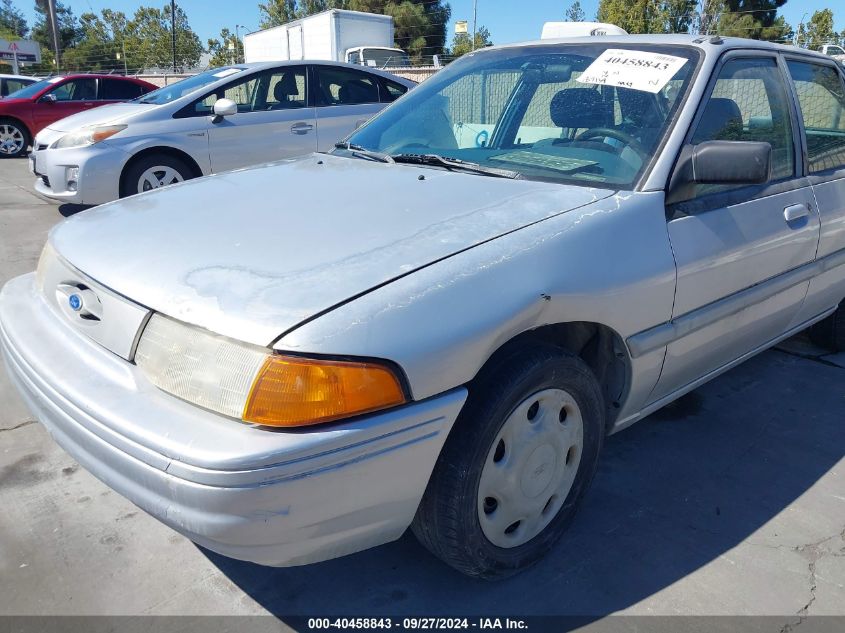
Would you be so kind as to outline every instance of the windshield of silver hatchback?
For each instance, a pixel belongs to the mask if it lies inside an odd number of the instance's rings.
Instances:
[[[492,176],[566,182],[594,186],[631,187],[657,151],[682,101],[697,61],[695,50],[670,46],[602,44],[530,46],[478,52],[462,58],[416,88],[337,147],[336,152],[363,159],[415,164]]]

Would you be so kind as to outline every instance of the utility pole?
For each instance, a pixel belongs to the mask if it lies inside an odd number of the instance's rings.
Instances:
[[[48,0],[47,4],[48,8],[48,16],[53,43],[56,63],[56,71],[59,72],[61,65],[61,54],[59,42],[58,24],[55,0]]]
[[[176,40],[176,5],[175,0],[171,0],[171,43],[173,63],[173,72],[177,73],[177,63]]]
[[[475,51],[476,35],[477,10],[477,0],[473,0],[473,26],[472,41],[471,50]]]
[[[240,63],[240,45],[239,28],[246,28],[242,25],[236,24],[235,27],[235,48],[236,54],[235,59],[235,63]]]

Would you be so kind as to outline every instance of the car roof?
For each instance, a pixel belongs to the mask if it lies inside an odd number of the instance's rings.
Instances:
[[[414,81],[391,73],[387,71],[363,65],[329,60],[313,60],[306,59],[302,60],[286,60],[259,62],[251,62],[240,64],[233,64],[226,67],[238,68],[242,68],[246,70],[258,70],[269,69],[282,66],[295,66],[305,64],[336,67],[353,69],[379,75],[387,79],[397,80],[410,86],[417,85]]]
[[[29,76],[10,74],[6,74],[0,73],[0,78],[7,79],[12,79],[30,81],[34,82],[40,80],[35,77]]]
[[[514,47],[539,46],[545,46],[559,44],[579,44],[590,43],[679,45],[696,47],[710,54],[719,54],[725,50],[743,49],[773,50],[785,53],[802,54],[819,58],[826,59],[821,53],[788,45],[764,41],[733,37],[709,36],[682,34],[642,34],[640,35],[618,35],[584,36],[536,40],[500,45],[479,49],[475,52],[506,49]]]

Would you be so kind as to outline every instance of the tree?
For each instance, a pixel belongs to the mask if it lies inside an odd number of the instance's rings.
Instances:
[[[839,39],[834,29],[834,24],[833,13],[831,9],[816,10],[811,17],[809,23],[799,25],[798,42],[802,47],[817,50],[824,44],[837,42]]]
[[[13,3],[12,0],[2,0],[0,3],[0,31],[3,35],[21,38],[27,34],[28,30],[28,26],[23,14]]]
[[[638,34],[645,33],[667,33],[665,5],[661,0],[600,0],[597,15],[598,21],[617,25],[630,33]]]
[[[575,0],[568,8],[565,13],[566,20],[572,22],[580,22],[585,20],[585,14],[582,8],[579,0]]]
[[[452,45],[449,51],[450,56],[457,58],[470,52],[475,49],[491,46],[493,43],[490,37],[490,32],[482,26],[477,29],[475,36],[475,45],[473,49],[471,35],[466,33],[456,33],[453,39]]]
[[[773,41],[785,41],[791,39],[792,29],[782,16],[777,16],[777,10],[785,4],[787,0],[708,0],[702,16],[702,33],[717,33],[721,35]]]
[[[47,0],[36,0],[35,5],[36,19],[29,36],[41,46],[42,52],[42,64],[34,69],[41,72],[54,70],[56,66],[52,32],[48,15]],[[56,0],[56,15],[58,30],[58,39],[60,52],[76,45],[82,35],[78,20],[73,14],[72,10],[60,1]]]
[[[173,65],[171,42],[171,13],[170,4],[166,4],[162,9],[141,6],[137,9],[132,19],[126,23],[126,55],[140,68],[169,68]],[[190,27],[187,16],[183,9],[177,5],[175,20],[176,26],[176,60],[177,70],[194,67],[198,64],[203,49],[200,39]]]
[[[286,23],[297,18],[296,0],[269,0],[268,2],[258,5],[260,16],[260,22],[259,26],[262,28],[268,28]]]
[[[243,49],[242,42],[227,28],[222,28],[219,38],[212,39],[208,39],[208,51],[211,55],[209,66],[213,67],[222,66],[238,62],[243,59]]]

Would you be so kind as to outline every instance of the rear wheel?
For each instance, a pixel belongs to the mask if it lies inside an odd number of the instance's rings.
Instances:
[[[536,344],[503,357],[471,386],[470,396],[443,449],[411,528],[422,544],[442,560],[465,574],[490,579],[500,578],[515,574],[541,559],[567,529],[593,477],[604,435],[604,409],[601,389],[591,371],[582,360],[555,347]]]
[[[140,159],[131,164],[124,175],[121,190],[121,197],[132,195],[163,187],[193,178],[194,174],[190,167],[181,159],[164,154],[154,154]]]
[[[815,344],[830,350],[838,352],[845,351],[845,312],[841,305],[835,312],[821,321],[810,327],[809,334],[811,339]]]
[[[29,134],[26,128],[20,123],[12,119],[0,119],[0,157],[7,157],[5,158],[17,157],[25,154],[30,142]]]

